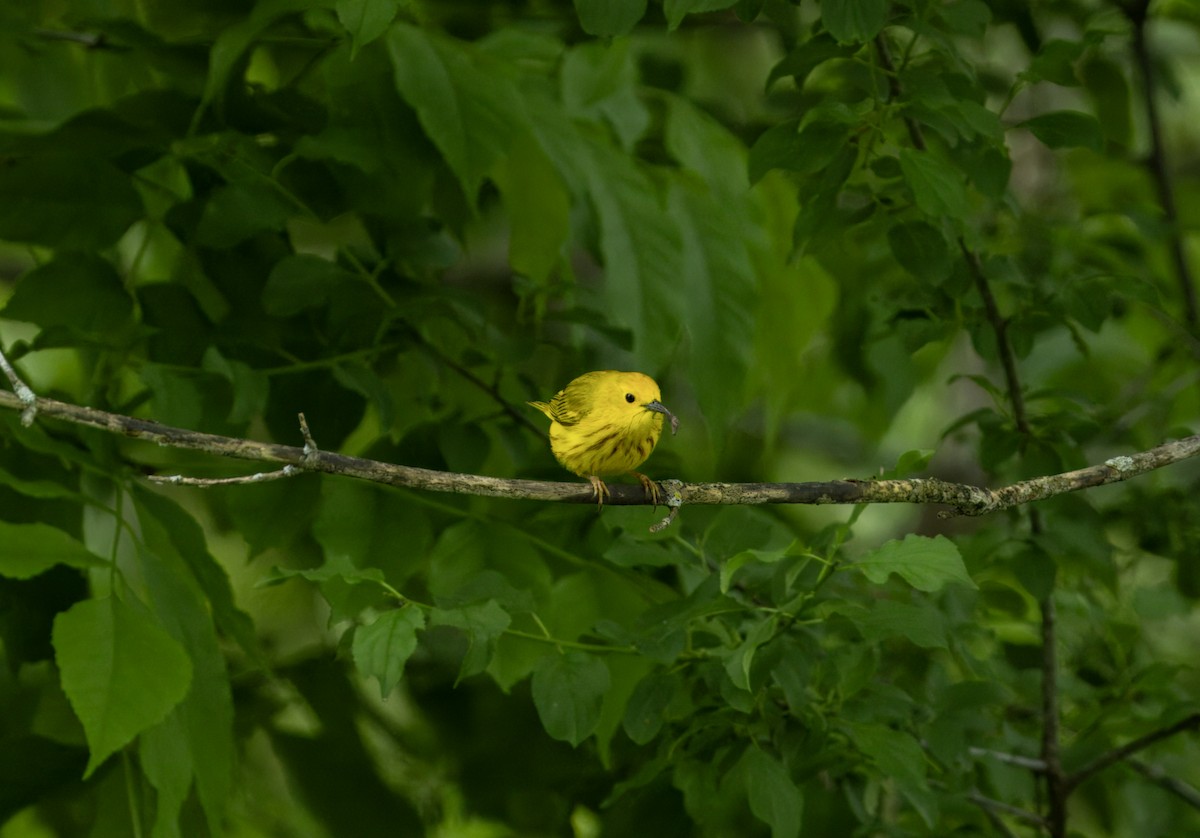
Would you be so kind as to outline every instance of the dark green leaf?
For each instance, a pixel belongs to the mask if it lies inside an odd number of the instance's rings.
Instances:
[[[461,629],[467,634],[468,648],[459,670],[457,681],[484,671],[490,662],[495,649],[496,641],[511,624],[511,616],[494,600],[490,599],[483,603],[468,605],[453,609],[434,609],[431,615],[431,625],[446,625]]]
[[[573,0],[581,27],[589,35],[607,37],[628,34],[644,15],[647,5],[646,0]]]
[[[924,221],[917,220],[897,223],[888,230],[888,242],[897,261],[910,273],[919,280],[938,282],[948,276],[951,266],[951,254],[945,237],[939,229]]]
[[[637,684],[627,703],[623,723],[623,727],[627,735],[637,744],[645,744],[653,740],[658,734],[663,724],[666,710],[674,695],[678,683],[677,678],[665,671],[656,669],[642,678]]]
[[[604,697],[610,686],[611,678],[607,667],[597,656],[573,650],[562,653],[551,653],[544,656],[533,673],[532,684],[533,699],[544,728],[551,737],[577,746],[595,730],[599,720]]]
[[[963,219],[967,212],[967,202],[963,179],[957,168],[941,155],[931,150],[922,152],[906,148],[900,151],[900,165],[905,179],[912,191],[918,207],[932,217],[948,216],[954,219]]]
[[[888,5],[887,0],[823,0],[821,7],[821,20],[826,30],[840,43],[860,43],[869,41],[877,35],[887,21]]]
[[[687,14],[697,14],[725,9],[734,5],[738,0],[664,0],[663,7],[668,23],[669,31],[677,28]]]
[[[751,811],[757,818],[770,826],[772,838],[785,838],[799,836],[802,823],[803,809],[803,796],[797,785],[790,776],[786,768],[779,760],[754,745],[746,749],[742,764],[745,774],[745,783]]]
[[[514,136],[524,128],[524,110],[515,88],[499,68],[492,66],[485,56],[462,44],[403,23],[397,23],[388,31],[386,39],[397,89],[416,111],[423,128],[457,178],[469,203],[473,205],[483,178],[507,151]]]
[[[106,160],[75,153],[68,155],[43,155],[7,161],[0,169],[0,239],[44,245],[62,249],[94,250],[110,245],[123,235],[132,224],[143,216],[143,205],[127,174]]]
[[[3,309],[4,318],[34,323],[43,328],[62,326],[90,335],[112,337],[130,325],[133,312],[133,302],[112,265],[96,256],[80,254],[63,254],[54,260],[32,270],[25,275]]]
[[[1027,128],[1042,142],[1047,146],[1054,149],[1069,147],[1085,147],[1099,152],[1103,147],[1103,134],[1099,121],[1092,115],[1080,112],[1064,110],[1042,114],[1020,123],[1023,127]]]

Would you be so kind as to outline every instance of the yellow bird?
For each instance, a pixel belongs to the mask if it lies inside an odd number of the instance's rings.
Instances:
[[[537,401],[528,403],[552,419],[549,433],[552,453],[566,469],[589,480],[600,507],[610,492],[600,477],[628,473],[638,478],[651,501],[656,505],[661,501],[659,489],[649,477],[634,470],[650,455],[661,435],[664,416],[669,417],[673,434],[677,431],[679,420],[661,403],[660,388],[653,379],[643,373],[606,370],[586,373],[574,379],[547,402]]]

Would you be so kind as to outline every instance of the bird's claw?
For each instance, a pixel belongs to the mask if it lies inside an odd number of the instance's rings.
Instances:
[[[598,509],[602,510],[605,497],[611,497],[610,492],[605,483],[598,477],[594,475],[588,475],[587,477],[592,487],[594,495],[597,501]]]

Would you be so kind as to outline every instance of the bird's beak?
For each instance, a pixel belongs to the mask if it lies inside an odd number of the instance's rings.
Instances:
[[[673,435],[677,433],[679,422],[678,418],[664,405],[660,402],[655,400],[643,405],[645,409],[661,413],[668,417],[670,421],[671,430]]]

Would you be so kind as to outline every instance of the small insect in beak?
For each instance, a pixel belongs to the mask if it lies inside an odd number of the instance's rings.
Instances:
[[[669,418],[672,434],[676,434],[679,426],[679,420],[667,407],[657,400],[655,400],[642,405],[645,409],[661,413]]]

